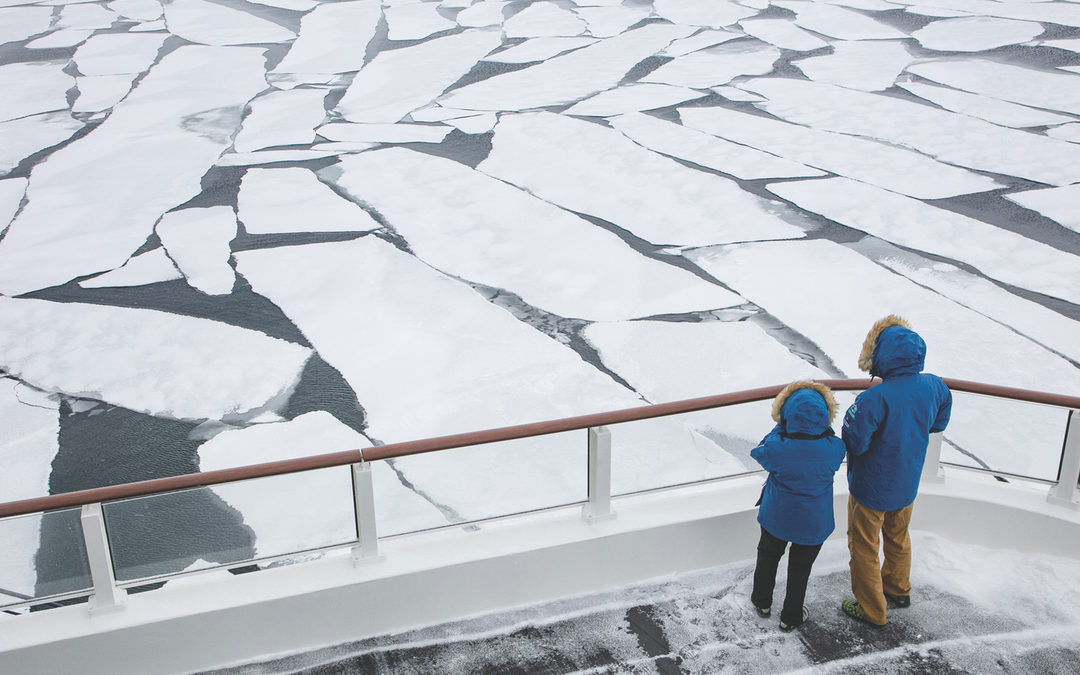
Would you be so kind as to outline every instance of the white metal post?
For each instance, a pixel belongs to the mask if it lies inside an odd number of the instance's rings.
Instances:
[[[940,463],[941,449],[943,437],[942,433],[939,432],[930,434],[922,475],[922,481],[927,482],[944,482],[944,475]]]
[[[1051,487],[1048,497],[1049,502],[1068,506],[1072,508],[1080,508],[1076,500],[1078,476],[1080,478],[1080,411],[1070,409],[1064,444],[1063,442],[1062,456],[1057,484]]]
[[[100,503],[82,505],[80,520],[94,590],[94,594],[89,603],[90,612],[116,610],[123,608],[126,591],[117,587],[115,579],[107,533]]]
[[[362,461],[351,465],[353,484],[354,510],[355,519],[359,542],[352,550],[353,560],[357,562],[369,562],[381,559],[378,549],[373,483],[370,463]]]
[[[612,519],[616,515],[611,509],[611,433],[605,426],[588,428],[588,502],[584,505],[582,514],[584,519],[589,522]]]

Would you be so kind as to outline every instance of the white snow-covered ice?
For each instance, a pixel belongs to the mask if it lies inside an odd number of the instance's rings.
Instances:
[[[1080,209],[1076,208],[1080,201],[1080,184],[1074,184],[1055,188],[1048,188],[1009,193],[1002,196],[1011,201],[1038,212],[1054,220],[1064,227],[1080,232]]]
[[[212,295],[223,295],[231,292],[235,281],[235,273],[229,264],[230,250],[229,243],[237,234],[236,216],[232,208],[226,205],[201,208],[190,208],[166,213],[156,226],[155,230],[169,256],[175,263],[190,285],[203,292]]]
[[[238,217],[247,232],[252,234],[347,231],[366,232],[380,227],[371,215],[355,204],[340,198],[308,169],[283,167],[274,169],[254,168],[247,171],[242,179],[238,199]]]

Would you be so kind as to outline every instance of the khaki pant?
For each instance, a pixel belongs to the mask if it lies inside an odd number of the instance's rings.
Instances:
[[[849,495],[848,512],[848,536],[852,590],[863,614],[869,622],[879,625],[886,624],[886,593],[895,596],[910,595],[910,582],[911,546],[908,528],[912,512],[913,505],[894,511],[877,511],[860,504],[854,497]],[[879,566],[879,532],[883,543],[884,563]]]

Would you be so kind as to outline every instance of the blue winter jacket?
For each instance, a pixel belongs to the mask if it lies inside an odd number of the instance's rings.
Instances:
[[[794,391],[782,406],[781,421],[750,454],[769,474],[763,489],[757,520],[763,528],[778,539],[803,545],[822,544],[834,528],[833,503],[833,478],[845,455],[844,444],[830,428],[826,402],[818,392],[806,388]]]
[[[881,377],[883,381],[860,394],[844,416],[842,436],[848,452],[848,478],[850,494],[861,504],[875,510],[892,511],[906,507],[915,500],[924,463],[930,433],[944,431],[950,418],[952,399],[951,392],[939,377],[922,371],[927,347],[919,334],[895,324],[883,330],[877,338],[872,359],[871,375]]]

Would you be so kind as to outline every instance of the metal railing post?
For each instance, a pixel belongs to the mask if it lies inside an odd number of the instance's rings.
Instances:
[[[123,608],[126,591],[117,587],[112,563],[110,550],[101,503],[90,503],[82,506],[80,520],[90,570],[94,593],[89,602],[89,612],[95,612],[117,610]]]
[[[941,432],[930,434],[921,480],[924,482],[935,482],[939,483],[944,481],[944,474],[940,463],[941,449],[943,437]]]
[[[1080,508],[1076,500],[1078,478],[1080,480],[1080,410],[1070,410],[1060,465],[1057,484],[1051,487],[1048,497],[1049,502],[1068,506],[1072,508]]]
[[[582,515],[587,522],[595,522],[614,518],[616,514],[611,510],[611,433],[606,426],[588,428],[588,501],[583,507]]]
[[[353,486],[354,508],[354,513],[359,543],[352,548],[352,559],[357,562],[369,562],[381,559],[378,549],[373,482],[370,463],[362,461],[351,465]]]

